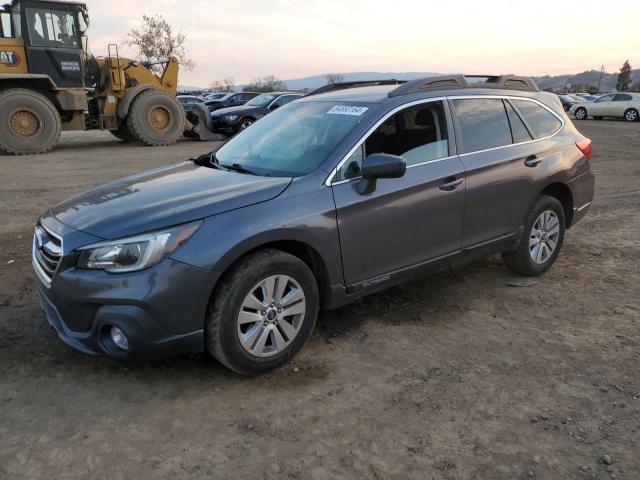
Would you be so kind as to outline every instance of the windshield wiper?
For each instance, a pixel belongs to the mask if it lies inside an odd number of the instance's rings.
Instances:
[[[269,176],[269,175],[250,168],[244,166],[238,163],[234,163],[232,164],[226,164],[225,163],[224,168],[241,173],[249,174],[259,176]]]
[[[216,157],[215,152],[213,151],[208,153],[207,153],[191,159],[196,165],[201,166],[223,170],[228,170],[227,168],[221,165]]]

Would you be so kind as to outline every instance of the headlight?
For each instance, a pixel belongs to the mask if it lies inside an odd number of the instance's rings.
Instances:
[[[227,121],[233,121],[237,119],[238,117],[238,115],[230,115],[226,116],[223,116],[222,118]]]
[[[203,222],[196,222],[167,230],[159,231],[122,239],[97,243],[80,248],[80,257],[77,263],[77,267],[83,269],[98,269],[113,273],[137,271],[153,266],[168,255],[174,252],[190,238]]]

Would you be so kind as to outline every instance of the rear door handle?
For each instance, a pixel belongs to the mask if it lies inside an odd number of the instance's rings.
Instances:
[[[535,167],[539,165],[542,161],[542,159],[535,156],[536,155],[530,155],[524,162],[524,164],[528,167]]]
[[[460,185],[463,183],[463,179],[461,178],[452,177],[448,177],[444,182],[439,185],[439,189],[445,191],[450,191],[454,190]]]

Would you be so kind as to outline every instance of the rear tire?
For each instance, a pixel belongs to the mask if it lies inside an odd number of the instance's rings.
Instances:
[[[522,237],[515,251],[502,252],[502,258],[506,265],[512,272],[530,276],[536,276],[540,275],[549,269],[558,257],[563,244],[566,226],[565,212],[563,206],[556,198],[548,196],[540,196],[530,209],[525,219]]]
[[[631,109],[626,110],[624,114],[624,119],[629,122],[633,122],[637,121],[639,117],[639,112],[635,109],[631,108]]]
[[[43,95],[30,89],[15,88],[3,91],[0,95],[0,111],[2,115],[0,122],[0,149],[9,154],[17,155],[45,153],[55,146],[60,138],[62,127],[60,115],[53,103]]]
[[[266,249],[242,258],[224,278],[212,297],[205,328],[206,347],[217,360],[235,372],[246,375],[257,375],[273,369],[289,361],[305,344],[312,332],[318,315],[319,295],[316,279],[307,265],[297,257],[278,250]],[[270,288],[260,289],[263,282],[273,282]]]
[[[136,139],[150,146],[165,146],[175,144],[183,132],[185,123],[185,114],[182,106],[175,97],[166,92],[158,90],[146,90],[138,95],[132,103],[127,119],[127,127]]]
[[[587,119],[588,116],[587,111],[584,107],[579,107],[574,113],[574,115],[577,120],[583,120]]]

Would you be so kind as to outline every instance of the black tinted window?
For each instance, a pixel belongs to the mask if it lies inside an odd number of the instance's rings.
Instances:
[[[533,130],[536,135],[540,138],[549,136],[555,133],[561,126],[560,120],[550,112],[538,104],[529,101],[521,100],[515,100],[514,102],[516,106],[520,111],[529,125]]]
[[[462,139],[462,150],[466,153],[512,144],[511,132],[504,105],[501,99],[460,99],[452,101],[460,127]]]
[[[519,143],[529,141],[533,139],[531,135],[528,131],[521,119],[509,102],[505,101],[505,106],[507,110],[508,117],[514,143]]]
[[[617,94],[614,99],[614,101],[631,101],[632,99],[632,97],[630,95],[626,94]]]

